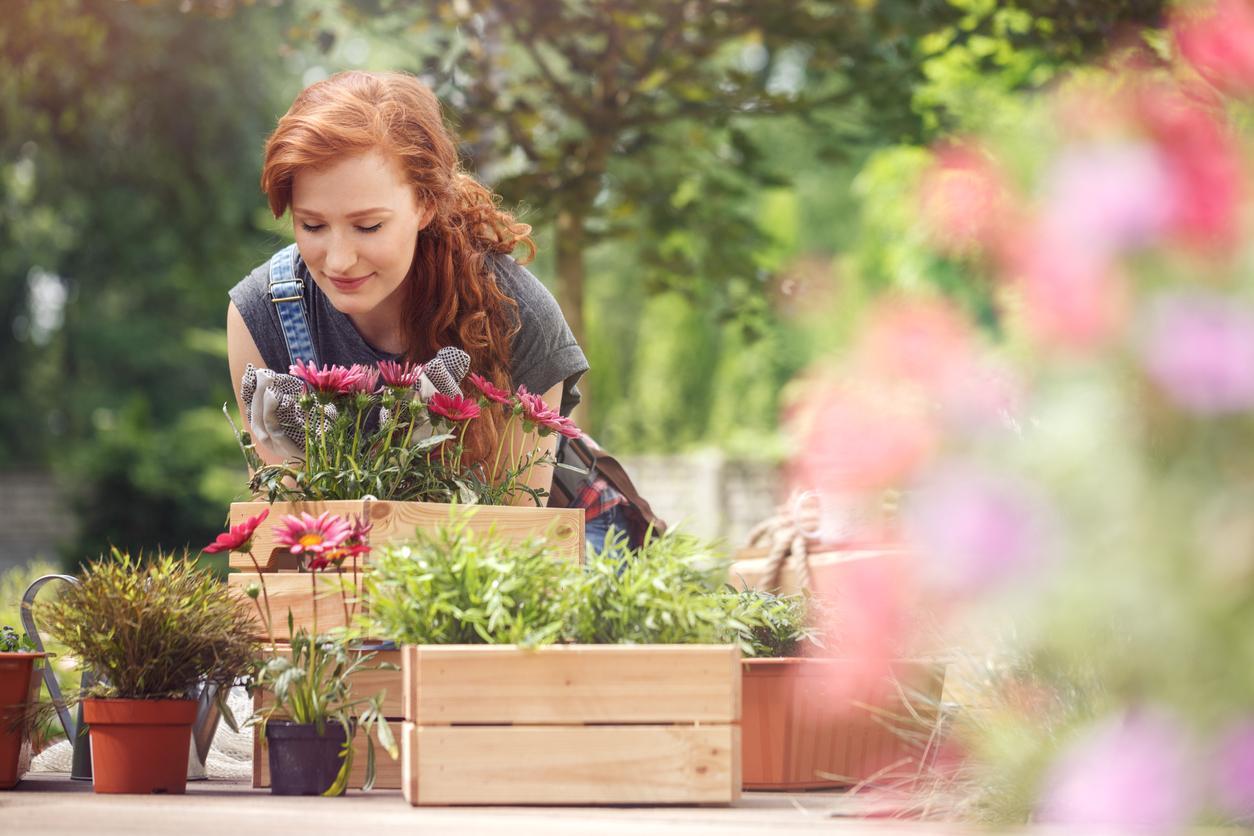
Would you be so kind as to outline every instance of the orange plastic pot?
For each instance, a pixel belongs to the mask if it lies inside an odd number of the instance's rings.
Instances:
[[[944,677],[944,667],[927,663],[894,663],[893,674],[871,681],[854,680],[855,666],[847,660],[812,658],[744,659],[743,663],[742,770],[743,788],[757,790],[794,790],[838,787],[880,781],[887,783],[917,773],[930,729],[922,729],[902,702],[892,677],[923,698],[912,702],[911,707],[924,723],[934,725]]]
[[[184,794],[186,787],[191,731],[197,712],[197,702],[193,700],[150,700],[90,699],[83,701],[84,721],[89,727],[92,757],[93,785],[96,793],[148,794],[153,793]]]
[[[32,653],[1,652],[0,657],[0,789],[10,789],[17,785],[30,765],[31,747],[29,728],[18,720],[25,714],[27,706],[37,701],[46,653]]]

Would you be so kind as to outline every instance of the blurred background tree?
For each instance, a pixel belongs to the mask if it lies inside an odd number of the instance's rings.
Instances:
[[[773,451],[781,386],[817,352],[841,340],[841,323],[860,299],[902,282],[925,283],[981,301],[949,265],[922,249],[903,207],[920,158],[914,150],[943,134],[1013,115],[1012,94],[1046,85],[1059,70],[1098,52],[1119,34],[1158,24],[1162,3],[1143,0],[884,0],[847,3],[677,0],[627,2],[347,0],[12,0],[0,22],[0,352],[0,468],[56,466],[76,499],[81,528],[66,554],[77,561],[114,542],[133,548],[206,540],[244,479],[218,406],[229,398],[223,319],[226,288],[273,251],[286,232],[267,215],[257,184],[263,139],[301,86],[349,67],[410,69],[429,81],[445,101],[471,167],[535,225],[542,253],[532,269],[555,290],[592,360],[584,425],[614,450],[663,452],[710,444],[759,455]]]

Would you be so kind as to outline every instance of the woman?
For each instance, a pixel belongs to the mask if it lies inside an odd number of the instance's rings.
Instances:
[[[470,355],[471,369],[504,389],[525,385],[565,417],[580,400],[576,383],[589,366],[552,296],[536,278],[509,255],[521,246],[529,259],[536,251],[528,227],[496,207],[492,193],[460,170],[454,141],[444,125],[438,100],[418,79],[402,73],[344,72],[309,87],[298,96],[267,142],[261,183],[276,219],[290,209],[298,253],[290,262],[296,282],[286,298],[271,294],[269,263],[261,265],[231,290],[227,322],[230,369],[237,393],[247,364],[286,371],[291,361],[282,316],[293,301],[302,303],[312,348],[320,364],[376,364],[382,360],[427,361],[443,346],[457,346]],[[482,460],[496,448],[504,420],[495,416],[475,422],[476,431],[466,437],[468,460]],[[518,440],[511,449],[555,450],[556,435]],[[533,467],[526,480],[534,488],[550,490],[552,467]],[[274,451],[258,447],[263,461],[281,461]]]

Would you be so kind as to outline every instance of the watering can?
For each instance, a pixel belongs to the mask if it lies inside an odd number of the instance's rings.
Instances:
[[[220,718],[217,696],[218,688],[216,684],[200,683],[191,696],[197,700],[197,714],[193,727],[188,763],[188,780],[203,780],[207,778],[206,761]],[[79,703],[76,719],[72,720],[60,690],[52,664],[43,667],[43,677],[63,729],[73,748],[71,774],[72,780],[91,781],[92,773],[90,739],[83,724],[83,708]],[[36,628],[31,607],[41,588],[51,581],[62,581],[77,585],[78,580],[72,576],[59,574],[41,576],[26,589],[21,602],[21,617],[23,628],[39,652],[45,649]],[[83,670],[81,688],[86,689],[99,680],[93,671]]]

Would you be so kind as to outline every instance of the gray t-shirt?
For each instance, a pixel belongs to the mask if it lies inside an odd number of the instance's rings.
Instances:
[[[536,277],[507,254],[490,254],[488,258],[500,290],[517,302],[521,328],[513,338],[510,370],[513,386],[525,385],[530,392],[543,393],[561,381],[565,381],[560,410],[562,415],[568,415],[581,398],[576,384],[589,366],[554,297]],[[400,357],[377,350],[366,342],[346,315],[335,309],[313,280],[303,260],[298,255],[294,269],[304,285],[304,302],[313,343],[320,363],[347,365],[355,363],[373,365],[382,360],[396,360]],[[230,300],[235,303],[268,368],[285,372],[291,364],[275,305],[270,300],[268,289],[268,262],[261,264],[229,291]]]

